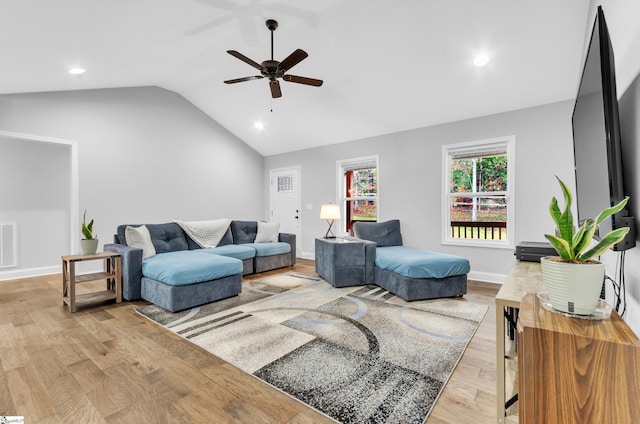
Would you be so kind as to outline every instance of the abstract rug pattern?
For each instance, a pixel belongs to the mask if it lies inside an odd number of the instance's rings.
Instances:
[[[243,292],[238,296],[177,313],[171,313],[152,304],[138,309],[139,313],[166,327],[217,356],[283,391],[342,423],[423,423],[487,310],[486,306],[453,299],[407,302],[376,286],[334,288],[325,281],[298,275],[278,275],[243,283]]]

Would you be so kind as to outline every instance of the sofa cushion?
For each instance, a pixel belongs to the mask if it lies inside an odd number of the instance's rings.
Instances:
[[[146,226],[149,231],[153,245],[157,253],[163,253],[188,249],[186,235],[177,223],[166,223],[164,224],[146,224]],[[121,244],[126,244],[126,239],[125,232],[127,226],[138,227],[141,225],[119,225],[117,228],[117,235]]]
[[[254,243],[257,233],[257,221],[232,221],[231,225],[233,240],[234,244]]]
[[[404,246],[391,246],[376,249],[376,266],[382,269],[399,274],[406,277],[415,278],[444,278],[450,276],[460,275],[468,273],[470,269],[469,260],[463,257],[435,252]]]
[[[252,258],[256,256],[256,250],[250,246],[244,245],[239,245],[231,244],[229,245],[220,246],[213,248],[201,249],[202,252],[207,253],[215,254],[238,259],[243,260]]]
[[[241,274],[243,269],[242,261],[234,258],[206,253],[196,250],[186,250],[158,254],[143,261],[142,266],[142,276],[170,285],[185,285],[214,280],[236,274]]]
[[[255,243],[278,242],[280,223],[274,223],[260,222],[260,220],[257,224],[257,232],[255,240]]]
[[[143,250],[142,258],[145,259],[155,255],[156,251],[152,243],[151,237],[149,231],[145,225],[137,227],[126,226],[125,233],[126,245],[133,248],[139,248]]]
[[[377,223],[369,222],[357,222],[353,224],[354,235],[358,238],[375,242],[377,247],[396,246],[402,246],[403,243],[399,220],[389,220],[389,221]]]
[[[289,243],[281,242],[276,242],[272,243],[255,243],[243,244],[243,246],[247,246],[253,248],[256,252],[255,256],[258,257],[272,256],[274,255],[290,253],[291,251],[291,246]]]

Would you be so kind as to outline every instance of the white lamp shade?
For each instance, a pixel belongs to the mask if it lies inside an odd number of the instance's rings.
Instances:
[[[320,219],[333,220],[340,219],[340,207],[335,204],[322,204],[320,214]]]

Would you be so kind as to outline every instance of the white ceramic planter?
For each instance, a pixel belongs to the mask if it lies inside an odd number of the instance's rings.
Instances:
[[[98,239],[81,239],[80,242],[81,252],[86,255],[95,254],[97,250],[98,244]]]
[[[600,295],[605,273],[605,265],[599,262],[586,264],[576,264],[554,261],[546,257],[541,259],[543,279],[550,300],[554,309],[562,312],[580,315],[590,315],[595,311]]]

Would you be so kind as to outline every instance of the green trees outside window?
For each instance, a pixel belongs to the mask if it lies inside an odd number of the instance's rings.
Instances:
[[[507,199],[506,194],[508,189],[507,154],[493,152],[488,155],[467,155],[451,158],[449,166],[450,171],[449,186],[450,209],[449,214],[452,238],[463,239],[506,240],[507,234]]]

